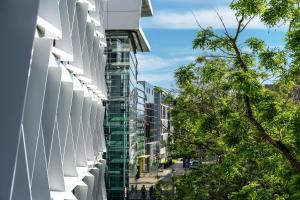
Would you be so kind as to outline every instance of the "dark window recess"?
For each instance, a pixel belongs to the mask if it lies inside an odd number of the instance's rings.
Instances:
[[[150,124],[148,121],[146,124],[146,137],[150,137]]]

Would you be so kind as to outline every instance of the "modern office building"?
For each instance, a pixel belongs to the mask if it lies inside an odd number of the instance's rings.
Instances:
[[[1,170],[0,199],[7,200],[48,200],[77,199],[92,200],[107,199],[104,177],[106,161],[101,157],[106,150],[103,125],[105,109],[103,105],[107,98],[105,79],[105,71],[106,57],[103,52],[106,45],[103,20],[104,10],[104,0],[28,0],[24,1],[14,0],[1,0],[0,22],[1,26],[0,37],[1,44],[0,51],[1,69],[0,78],[1,96],[0,111],[0,150]]]
[[[155,91],[155,121],[156,119],[155,126],[156,134],[160,138],[159,155],[161,163],[167,162],[169,155],[168,149],[167,145],[170,134],[172,134],[173,128],[171,125],[171,119],[170,112],[171,106],[165,103],[165,99],[167,95],[168,94],[164,91],[160,91],[162,92]]]
[[[140,18],[146,16],[152,16],[152,9],[150,0],[111,0],[106,2],[104,19],[107,41],[107,47],[106,51],[108,60],[106,68],[106,78],[108,93],[108,100],[106,106],[106,117],[105,130],[107,149],[107,169],[106,178],[108,199],[121,199],[127,197],[125,192],[130,185],[135,183],[136,176],[138,172],[138,131],[140,131],[138,127],[138,103],[137,78],[138,62],[136,56],[136,52],[146,52],[150,50],[148,42],[140,26]]]
[[[144,89],[144,86],[139,82],[138,81],[137,88],[137,92],[138,96],[137,103],[137,150],[139,173],[141,174],[147,171],[148,171],[148,167],[147,163],[149,162],[148,160],[150,156],[145,154],[146,153],[145,144],[146,137],[145,136],[145,105],[146,97]]]
[[[147,159],[147,165],[148,167],[146,171],[152,173],[156,171],[154,170],[157,170],[158,161],[159,157],[159,148],[160,136],[157,131],[156,128],[156,119],[155,112],[156,114],[155,107],[156,109],[155,102],[155,87],[149,83],[145,81],[139,81],[139,83],[143,85],[143,87],[145,95],[145,143],[146,155],[149,155],[149,159]]]

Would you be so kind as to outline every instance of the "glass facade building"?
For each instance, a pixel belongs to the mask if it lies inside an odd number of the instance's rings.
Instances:
[[[137,169],[136,165],[137,151],[137,61],[132,44],[132,39],[131,32],[127,31],[109,31],[106,33],[108,46],[106,51],[107,55],[106,78],[108,94],[105,129],[107,149],[107,173],[106,178],[108,199],[122,199],[125,187],[129,189],[129,183],[135,180],[135,177]]]
[[[155,92],[155,118],[156,122],[155,124],[156,130],[156,134],[160,139],[160,144],[159,149],[160,153],[160,159],[161,163],[165,163],[168,159],[169,154],[167,145],[168,141],[168,139],[173,130],[171,124],[170,119],[171,121],[170,110],[171,109],[170,105],[165,104],[164,101],[166,97],[167,93],[163,91],[162,93]]]
[[[145,148],[146,154],[150,156],[147,160],[147,166],[146,171],[150,173],[155,173],[157,169],[157,163],[159,156],[159,141],[160,137],[156,130],[156,118],[155,114],[156,112],[155,107],[156,109],[155,102],[155,93],[154,86],[149,83],[145,81],[139,81],[139,83],[143,85],[143,89],[145,94],[145,106],[144,104],[145,112]]]
[[[150,46],[142,29],[140,23],[142,17],[149,17],[153,15],[151,0],[110,0],[105,3],[104,12],[105,12],[103,21],[106,32],[107,44],[106,52],[107,56],[106,77],[108,100],[106,105],[105,128],[105,132],[107,148],[107,163],[106,178],[108,199],[125,199],[129,196],[125,192],[131,185],[135,183],[139,173],[138,157],[142,152],[143,147],[141,146],[143,127],[141,120],[144,111],[140,109],[143,102],[143,97],[138,98],[139,93],[137,86],[137,67],[138,63],[135,54],[138,52],[150,52]]]
[[[145,153],[145,100],[146,98],[142,83],[138,83],[137,88],[138,99],[137,100],[137,154],[139,157],[144,155]]]

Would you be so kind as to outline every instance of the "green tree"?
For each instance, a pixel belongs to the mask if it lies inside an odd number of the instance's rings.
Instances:
[[[170,146],[174,157],[199,157],[199,149],[203,149],[201,157],[217,156],[216,162],[212,164],[202,164],[199,168],[188,175],[177,180],[178,190],[178,199],[294,199],[300,199],[300,107],[297,95],[297,83],[299,83],[300,59],[300,17],[299,0],[234,0],[231,4],[231,8],[236,12],[237,28],[233,33],[227,29],[220,15],[219,18],[224,28],[223,34],[218,34],[211,28],[203,28],[199,25],[200,29],[192,46],[202,50],[207,53],[198,57],[195,63],[180,67],[175,73],[178,87],[180,91],[176,101],[176,105],[172,111],[172,122],[175,130],[173,134],[174,144]],[[282,48],[273,48],[266,45],[264,41],[253,37],[241,41],[240,36],[254,17],[259,17],[268,26],[273,27],[283,23],[288,24],[289,28],[286,35],[286,46]]]

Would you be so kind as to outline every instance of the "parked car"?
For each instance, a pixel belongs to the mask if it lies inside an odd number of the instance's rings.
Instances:
[[[191,169],[196,168],[199,166],[199,161],[195,160],[192,160],[190,166]]]

